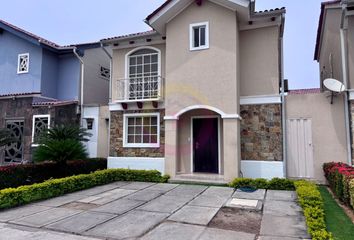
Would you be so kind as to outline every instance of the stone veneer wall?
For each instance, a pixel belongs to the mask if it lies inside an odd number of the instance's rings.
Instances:
[[[266,104],[264,105],[241,105],[241,117],[243,118],[241,122],[241,159],[243,160],[282,161],[283,157],[282,144],[282,132],[281,109],[281,104]]]
[[[164,157],[165,135],[165,129],[164,122],[165,110],[163,109],[151,110],[137,110],[117,111],[113,111],[109,114],[111,114],[110,139],[110,156],[113,157]],[[123,124],[123,114],[136,113],[155,113],[160,112],[160,148],[123,148],[123,133],[124,129]]]
[[[0,128],[4,128],[7,119],[24,119],[24,133],[23,137],[24,145],[23,156],[23,160],[28,161],[32,161],[32,154],[33,148],[31,147],[32,141],[32,135],[33,115],[41,115],[50,114],[51,118],[51,126],[62,124],[79,124],[79,117],[76,113],[76,104],[61,106],[32,107],[33,97],[28,97],[24,98],[6,99],[0,100]]]

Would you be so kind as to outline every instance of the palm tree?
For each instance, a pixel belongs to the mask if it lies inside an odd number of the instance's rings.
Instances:
[[[42,133],[39,137],[39,147],[35,150],[34,155],[34,160],[37,162],[46,161],[48,160],[57,162],[60,166],[65,166],[68,160],[72,160],[87,159],[87,154],[86,149],[82,142],[87,142],[92,134],[88,133],[86,129],[75,126],[69,126],[59,125],[61,126],[56,126]]]

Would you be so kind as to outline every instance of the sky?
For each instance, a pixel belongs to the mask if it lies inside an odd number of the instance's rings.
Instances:
[[[166,0],[49,0],[1,0],[0,18],[26,30],[61,45],[90,42],[99,40],[103,38],[149,30],[149,28],[142,20]],[[319,72],[318,64],[313,59],[320,10],[321,0],[256,0],[256,10],[262,10],[284,6],[287,10],[284,37],[284,77],[289,80],[289,88],[294,89],[319,87]]]

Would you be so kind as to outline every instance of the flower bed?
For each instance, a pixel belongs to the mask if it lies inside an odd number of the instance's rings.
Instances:
[[[59,165],[53,162],[49,162],[36,164],[26,164],[6,166],[0,167],[0,189],[8,188],[12,187],[12,188],[24,185],[29,185],[35,183],[39,183],[52,178],[60,178],[74,175],[91,173],[98,170],[102,170],[107,168],[107,159],[88,159],[86,160],[82,160],[68,161],[67,165]]]
[[[334,194],[344,203],[354,208],[354,168],[346,164],[342,163],[338,163],[330,162],[332,163],[327,163],[323,165],[325,176]]]
[[[21,205],[40,200],[42,200],[85,189],[118,181],[130,181],[163,182],[167,182],[169,176],[161,176],[161,173],[157,171],[131,170],[123,169],[110,169],[108,170],[102,170],[89,174],[85,174],[74,176],[58,179],[52,179],[44,182],[26,186],[22,186],[17,188],[11,188],[0,190],[0,209],[13,207]]]

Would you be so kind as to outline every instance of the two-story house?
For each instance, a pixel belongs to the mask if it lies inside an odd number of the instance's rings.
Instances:
[[[8,23],[0,19],[0,126],[12,129],[14,135],[19,138],[18,142],[7,147],[2,158],[2,163],[7,163],[31,161],[32,152],[36,146],[38,134],[50,126],[64,124],[82,124],[93,133],[93,138],[87,145],[91,157],[107,156],[107,151],[103,146],[107,146],[108,132],[108,116],[104,116],[105,108],[100,106],[107,105],[109,92],[110,66],[109,59],[102,50],[99,42],[69,46],[60,46]],[[106,130],[102,127],[106,126]]]
[[[254,177],[283,177],[285,172],[283,145],[283,94],[281,88],[283,81],[282,42],[285,14],[285,8],[255,12],[255,2],[247,0],[168,0],[144,20],[153,30],[145,32],[105,39],[100,42],[113,49],[113,61],[111,89],[112,99],[109,107],[110,113],[110,140],[109,167],[119,167],[137,169],[156,169],[171,176],[172,180],[188,180],[226,182],[237,176]]]

